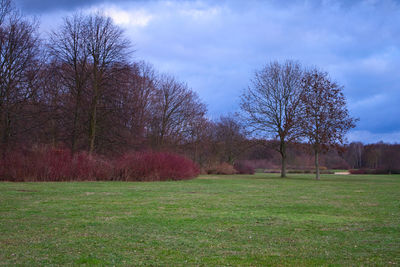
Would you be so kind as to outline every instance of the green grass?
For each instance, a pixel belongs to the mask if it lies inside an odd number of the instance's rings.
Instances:
[[[389,266],[400,264],[400,175],[358,176],[323,175],[321,181],[313,181],[314,175],[292,175],[286,179],[278,178],[279,174],[257,174],[253,176],[203,176],[191,181],[138,183],[110,182],[32,183],[0,183],[0,264],[7,265],[17,264],[27,266],[60,265],[133,265],[170,266],[219,266],[232,265],[251,266],[280,265],[315,266],[328,265],[362,266],[371,265]]]

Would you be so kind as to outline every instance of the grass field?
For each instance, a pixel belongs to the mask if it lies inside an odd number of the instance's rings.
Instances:
[[[286,179],[278,178],[278,174],[257,174],[253,176],[202,176],[191,181],[138,183],[112,182],[31,183],[0,183],[0,264],[7,265],[17,264],[27,266],[60,265],[136,265],[167,266],[211,266],[240,265],[245,266],[286,265],[313,266],[330,265],[360,266],[373,265],[388,266],[400,264],[400,175],[374,176],[346,176],[322,175],[322,181],[314,181],[314,175],[291,175]]]

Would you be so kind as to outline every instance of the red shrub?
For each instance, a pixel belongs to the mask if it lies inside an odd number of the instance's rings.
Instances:
[[[234,164],[234,166],[235,170],[240,174],[254,174],[255,172],[255,170],[253,166],[249,162],[245,161],[239,161]]]
[[[176,154],[164,152],[131,152],[125,154],[115,162],[115,168],[116,174],[114,179],[128,181],[156,181],[175,180],[190,179],[196,177],[199,173],[199,168],[190,160],[182,156]]]
[[[80,152],[75,154],[70,165],[72,171],[71,176],[77,180],[88,180],[92,181],[97,180],[111,180],[114,173],[114,166],[108,160],[104,159],[97,155],[90,155],[86,152]]]
[[[0,176],[2,180],[19,181],[44,181],[65,180],[70,176],[69,169],[71,158],[69,151],[62,150],[50,149],[43,147],[32,149],[25,149],[18,151],[12,151],[7,153],[4,158],[2,158],[0,166]]]
[[[105,180],[110,179],[113,173],[113,169],[110,164],[96,156],[91,156],[86,153],[79,153],[72,156],[70,151],[66,149],[58,149],[44,146],[35,148],[9,152],[0,161],[0,180],[15,181],[55,181],[84,180]]]
[[[151,181],[174,180],[188,179],[193,178],[199,174],[199,170],[195,164],[190,160],[181,156],[172,153],[140,152],[134,152],[126,154],[117,160],[113,161],[106,160],[97,155],[90,155],[85,152],[76,153],[73,157],[68,149],[59,149],[48,147],[35,147],[37,148],[8,152],[0,161],[0,180],[7,181],[86,181],[109,180],[140,181]]]

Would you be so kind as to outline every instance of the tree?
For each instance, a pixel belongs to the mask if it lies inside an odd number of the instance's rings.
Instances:
[[[82,116],[83,96],[85,88],[88,86],[89,72],[87,41],[87,35],[85,31],[84,18],[82,15],[76,14],[71,17],[65,18],[63,24],[58,31],[53,31],[50,37],[50,42],[48,46],[50,54],[55,62],[59,63],[58,71],[53,74],[58,74],[59,78],[67,89],[67,93],[68,97],[71,101],[71,110],[66,113],[67,117],[72,119],[72,127],[70,135],[71,143],[71,150],[73,154],[77,148],[77,141],[79,134],[79,125]]]
[[[129,45],[129,41],[123,37],[123,31],[112,22],[111,18],[102,16],[101,14],[96,14],[85,17],[85,23],[84,25],[87,36],[86,41],[87,52],[89,56],[89,62],[91,66],[91,96],[90,111],[89,140],[89,153],[93,152],[95,148],[95,141],[96,135],[98,106],[105,88],[107,79],[114,75],[116,71],[120,70],[114,66],[124,62],[129,54],[128,49]]]
[[[3,147],[7,148],[11,139],[19,133],[25,130],[27,126],[25,123],[32,115],[32,109],[30,100],[34,97],[37,92],[36,80],[40,70],[41,54],[40,45],[36,32],[37,24],[21,16],[17,10],[11,9],[9,1],[1,1],[2,6],[0,10],[0,90],[0,136]]]
[[[286,177],[286,166],[287,152],[286,154],[287,143],[296,139],[299,135],[299,130],[296,123],[299,111],[299,98],[301,90],[301,84],[302,70],[299,63],[291,61],[287,61],[282,64],[277,62],[273,62],[267,65],[262,69],[256,72],[247,91],[242,94],[240,106],[244,114],[244,120],[252,131],[260,133],[265,137],[273,137],[279,139],[279,146],[278,151],[281,156],[281,177]]]
[[[12,9],[11,0],[0,0],[0,26],[2,25],[7,15],[11,13]]]
[[[153,145],[158,148],[163,148],[167,143],[177,145],[186,139],[191,127],[191,123],[203,117],[206,112],[206,107],[200,100],[197,94],[188,88],[186,84],[177,81],[171,76],[164,75],[160,77],[157,86],[157,91],[154,99],[152,108],[153,116],[152,121],[150,124],[150,133]]]
[[[151,65],[143,62],[128,64],[124,66],[115,66],[117,69],[111,77],[113,79],[108,79],[107,88],[103,93],[101,102],[98,110],[99,114],[97,134],[97,151],[102,150],[119,152],[129,149],[144,149],[148,144],[146,138],[146,132],[153,115],[152,112],[152,102],[156,94],[156,85],[157,81],[155,71]]]
[[[348,145],[345,156],[347,161],[351,167],[351,168],[356,169],[362,168],[363,164],[364,145],[360,142],[353,142]]]
[[[215,124],[203,116],[191,121],[188,131],[186,143],[184,147],[185,154],[189,157],[201,167],[208,165],[213,159],[216,154],[212,148],[213,140],[212,136],[213,136]]]
[[[221,116],[219,120],[215,124],[214,128],[215,134],[215,140],[218,145],[218,149],[217,153],[221,155],[220,161],[226,162],[233,165],[235,161],[241,153],[245,150],[246,144],[245,140],[246,140],[243,127],[231,114],[227,116]]]
[[[121,88],[122,90],[121,94],[122,98],[120,102],[122,105],[121,114],[120,118],[124,120],[123,124],[128,131],[135,146],[143,145],[143,142],[145,138],[146,131],[146,127],[151,119],[151,105],[156,93],[157,79],[156,72],[152,66],[144,62],[139,62],[132,65],[125,80],[124,84]]]
[[[302,80],[301,107],[302,112],[299,118],[299,124],[301,127],[302,134],[312,146],[315,156],[316,179],[320,180],[319,161],[319,156],[320,152],[339,143],[343,144],[345,136],[349,129],[355,127],[356,120],[350,117],[346,105],[346,100],[342,92],[343,87],[332,81],[326,72],[322,72],[316,69],[313,69],[306,72]]]

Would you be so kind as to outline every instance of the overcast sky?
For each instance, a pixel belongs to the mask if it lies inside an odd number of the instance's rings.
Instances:
[[[213,118],[238,110],[239,96],[247,86],[254,72],[270,61],[290,59],[298,60],[306,66],[316,66],[328,72],[333,79],[343,85],[351,115],[360,119],[356,128],[348,136],[350,141],[358,140],[368,143],[380,141],[400,143],[400,0],[336,1],[331,0],[321,1],[253,1],[249,0],[235,1],[130,1],[116,0],[110,1],[82,0],[15,0],[17,6],[26,14],[38,16],[41,22],[41,30],[43,36],[62,22],[62,18],[77,11],[90,12],[101,10],[113,18],[114,22],[124,28],[136,51],[134,55],[134,60],[144,60],[152,64],[160,71],[172,74],[189,85],[208,106],[209,116]]]

